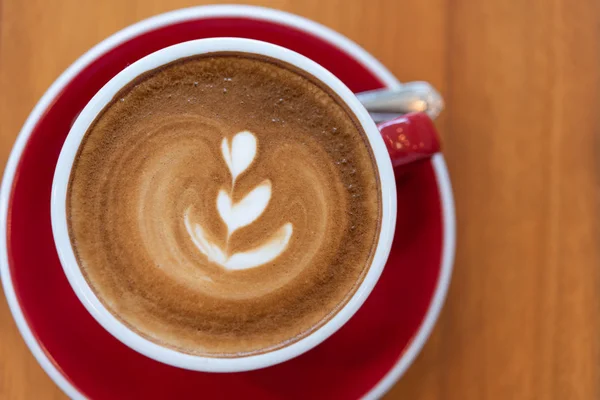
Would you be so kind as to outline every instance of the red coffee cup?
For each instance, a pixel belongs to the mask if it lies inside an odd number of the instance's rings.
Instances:
[[[308,351],[326,339],[345,324],[362,305],[377,283],[390,253],[395,230],[397,208],[395,179],[393,167],[403,165],[429,157],[439,150],[439,143],[434,125],[425,113],[411,113],[376,126],[371,117],[355,95],[334,75],[313,61],[288,49],[264,42],[238,38],[212,38],[181,43],[155,52],[130,65],[110,80],[90,101],[76,119],[63,146],[56,168],[52,187],[51,210],[53,235],[62,267],[73,289],[81,302],[102,327],[127,346],[151,358],[169,365],[192,370],[212,372],[230,372],[251,370],[281,363]],[[180,59],[201,54],[215,53],[219,51],[254,54],[276,59],[299,68],[319,80],[338,96],[362,127],[377,168],[377,184],[380,190],[381,210],[380,231],[367,270],[359,286],[345,304],[324,324],[300,339],[284,347],[242,357],[208,357],[185,353],[162,345],[138,334],[109,311],[94,292],[79,266],[69,235],[67,215],[67,192],[69,180],[76,156],[86,131],[102,110],[120,90],[141,74]]]

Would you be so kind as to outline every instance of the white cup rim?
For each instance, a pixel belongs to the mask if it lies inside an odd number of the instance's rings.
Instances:
[[[78,116],[69,133],[61,151],[56,167],[51,194],[51,214],[53,235],[61,264],[70,284],[81,302],[92,316],[112,335],[129,347],[153,359],[180,368],[208,372],[231,372],[246,371],[274,365],[291,359],[313,348],[329,337],[346,323],[362,305],[376,284],[386,263],[391,248],[396,222],[396,191],[394,174],[388,152],[375,124],[353,93],[335,76],[312,60],[293,51],[273,44],[249,39],[233,38],[211,38],[190,41],[164,48],[141,59],[127,67],[109,81],[90,101]],[[141,74],[178,59],[200,54],[225,51],[251,53],[278,59],[300,68],[320,80],[338,95],[354,114],[364,129],[377,164],[382,197],[382,217],[380,235],[370,267],[362,283],[352,297],[337,314],[319,328],[305,337],[285,347],[259,354],[235,358],[206,357],[182,353],[159,345],[139,335],[123,324],[105,308],[88,284],[79,267],[69,239],[66,211],[67,189],[72,165],[83,136],[98,114],[121,89]]]

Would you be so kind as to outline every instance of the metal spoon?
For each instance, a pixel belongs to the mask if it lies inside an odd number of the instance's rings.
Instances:
[[[406,83],[395,89],[382,89],[358,93],[357,97],[369,112],[376,123],[386,121],[411,112],[424,112],[428,114],[431,119],[435,119],[444,108],[444,103],[441,96],[429,83],[420,81]]]

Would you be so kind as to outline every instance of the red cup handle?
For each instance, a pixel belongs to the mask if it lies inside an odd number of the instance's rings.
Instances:
[[[436,128],[430,118],[425,113],[419,112],[407,114],[390,121],[379,124],[378,126],[390,155],[394,167],[403,165],[427,158],[440,151],[440,143]]]

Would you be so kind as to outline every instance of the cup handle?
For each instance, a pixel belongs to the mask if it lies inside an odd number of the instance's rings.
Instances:
[[[428,115],[423,112],[413,112],[377,125],[383,138],[391,158],[393,167],[404,165],[430,157],[440,151],[440,143],[436,128]]]

